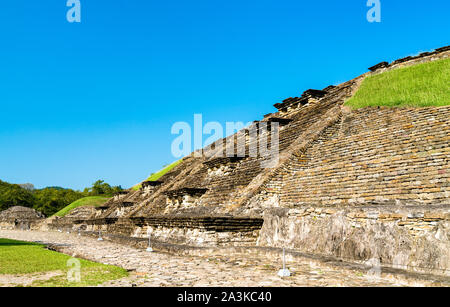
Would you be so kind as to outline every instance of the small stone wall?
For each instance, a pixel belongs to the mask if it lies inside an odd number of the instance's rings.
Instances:
[[[283,247],[324,256],[333,256],[343,260],[364,262],[373,259],[380,262],[383,266],[419,272],[450,276],[450,207],[435,205],[436,206],[417,207],[397,204],[391,205],[380,205],[363,206],[352,208],[330,208],[304,207],[300,209],[274,209],[266,211],[264,218],[264,224],[258,239],[258,246]]]
[[[95,233],[100,232],[120,234],[135,238],[148,238],[149,233],[160,242],[183,244],[198,246],[222,246],[245,245],[255,245],[258,235],[263,223],[263,219],[221,217],[150,217],[148,218],[140,217],[135,218],[109,219],[94,219],[87,221],[77,221],[79,225],[86,224],[83,230]]]
[[[13,229],[28,230],[35,229],[39,228],[40,223],[44,221],[45,217],[43,214],[31,208],[24,207],[16,206],[0,212],[0,229]]]
[[[222,231],[219,232],[202,228],[189,228],[172,226],[168,227],[162,226],[155,227],[149,226],[145,226],[141,227],[136,227],[131,237],[144,238],[148,238],[148,233],[149,233],[160,242],[188,245],[193,246],[255,246],[259,234],[259,230],[238,232]]]

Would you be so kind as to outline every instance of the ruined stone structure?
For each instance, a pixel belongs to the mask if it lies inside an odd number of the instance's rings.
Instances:
[[[38,227],[41,222],[45,219],[45,216],[41,213],[33,209],[19,206],[15,206],[1,212],[0,213],[0,229],[13,229],[28,230],[33,229]]]
[[[70,231],[74,230],[73,227],[75,221],[84,220],[88,219],[96,213],[98,209],[94,207],[90,206],[86,206],[82,207],[79,207],[72,210],[66,215],[63,217],[54,216],[48,219],[44,229],[53,229],[61,231]]]
[[[448,275],[450,271],[450,174],[448,168],[450,153],[450,106],[427,108],[368,108],[352,111],[343,106],[345,101],[355,93],[366,76],[401,67],[450,57],[450,46],[390,63],[384,62],[370,68],[370,72],[345,83],[320,90],[308,90],[299,97],[289,98],[275,105],[278,111],[265,117],[253,125],[279,125],[279,158],[276,167],[264,168],[261,163],[268,157],[249,155],[249,147],[261,137],[253,138],[245,132],[245,154],[241,156],[223,157],[219,143],[234,145],[238,137],[233,135],[204,149],[203,155],[193,154],[156,182],[143,182],[140,190],[118,195],[96,210],[89,217],[72,220],[72,228],[95,233],[99,231],[112,234],[123,240],[144,239],[151,235],[153,240],[164,243],[203,247],[222,246],[249,246],[284,247],[308,253],[353,261],[379,260],[382,265],[420,272]]]

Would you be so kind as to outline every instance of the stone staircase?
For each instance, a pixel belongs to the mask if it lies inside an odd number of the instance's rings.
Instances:
[[[203,154],[193,153],[157,182],[144,182],[142,188],[112,200],[105,205],[106,209],[76,224],[94,233],[100,230],[122,238],[144,239],[150,235],[161,243],[195,246],[287,246],[308,252],[358,260],[378,257],[387,264],[394,264],[409,269],[415,266],[413,257],[425,257],[419,266],[447,270],[445,251],[450,249],[444,235],[440,237],[436,232],[441,231],[448,235],[449,176],[450,108],[399,109],[373,108],[352,111],[343,106],[346,100],[356,92],[365,77],[388,70],[449,57],[450,51],[447,46],[433,52],[388,63],[384,62],[371,67],[369,72],[345,83],[320,90],[307,90],[299,97],[291,97],[275,105],[278,111],[267,115],[239,133],[218,141],[204,149]],[[279,130],[279,153],[276,167],[266,168],[262,164],[270,158],[260,154],[254,155],[251,150],[266,137],[270,141],[277,126]],[[440,255],[422,252],[405,252],[406,248],[390,250],[399,252],[397,257],[383,248],[382,243],[374,243],[376,236],[392,242],[408,242],[410,249],[434,248]],[[245,137],[245,153],[239,157],[236,145],[239,135]],[[252,127],[260,128],[268,125],[269,131],[259,129],[258,138],[252,137]],[[225,157],[226,149],[219,147],[221,143],[232,147],[233,156]],[[431,217],[432,211],[425,210],[427,205],[432,206],[438,217]]]

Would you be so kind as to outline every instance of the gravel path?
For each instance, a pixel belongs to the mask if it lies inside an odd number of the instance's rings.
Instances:
[[[414,286],[425,286],[432,285],[430,281],[417,282],[407,281],[394,277],[375,277],[363,271],[357,271],[312,261],[308,259],[287,264],[289,269],[294,274],[290,277],[281,278],[276,275],[280,267],[278,259],[270,261],[240,254],[231,257],[199,257],[179,256],[156,252],[152,253],[126,246],[106,241],[98,241],[92,238],[57,232],[19,231],[0,230],[0,237],[19,240],[38,242],[57,245],[57,250],[66,254],[94,261],[123,267],[131,272],[129,277],[105,283],[103,286],[215,286],[241,286],[245,287],[274,286]]]

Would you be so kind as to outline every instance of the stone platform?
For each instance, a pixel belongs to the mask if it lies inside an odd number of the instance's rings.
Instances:
[[[0,237],[18,240],[40,242],[48,245],[54,250],[81,258],[122,267],[130,271],[130,277],[119,280],[107,282],[102,286],[183,286],[187,287],[196,286],[237,286],[246,287],[279,286],[284,287],[291,286],[354,286],[358,287],[367,286],[450,286],[450,279],[446,278],[411,274],[400,274],[390,271],[381,271],[379,276],[372,267],[358,267],[350,264],[335,262],[325,259],[311,258],[305,255],[295,255],[287,253],[287,266],[293,275],[287,278],[281,278],[277,276],[277,271],[282,267],[280,257],[274,257],[274,250],[266,249],[261,249],[259,253],[247,248],[235,249],[230,253],[225,249],[213,254],[205,254],[198,251],[197,255],[182,256],[159,252],[149,253],[144,250],[111,242],[107,240],[99,242],[94,238],[67,233],[30,231],[5,230],[0,232]]]

